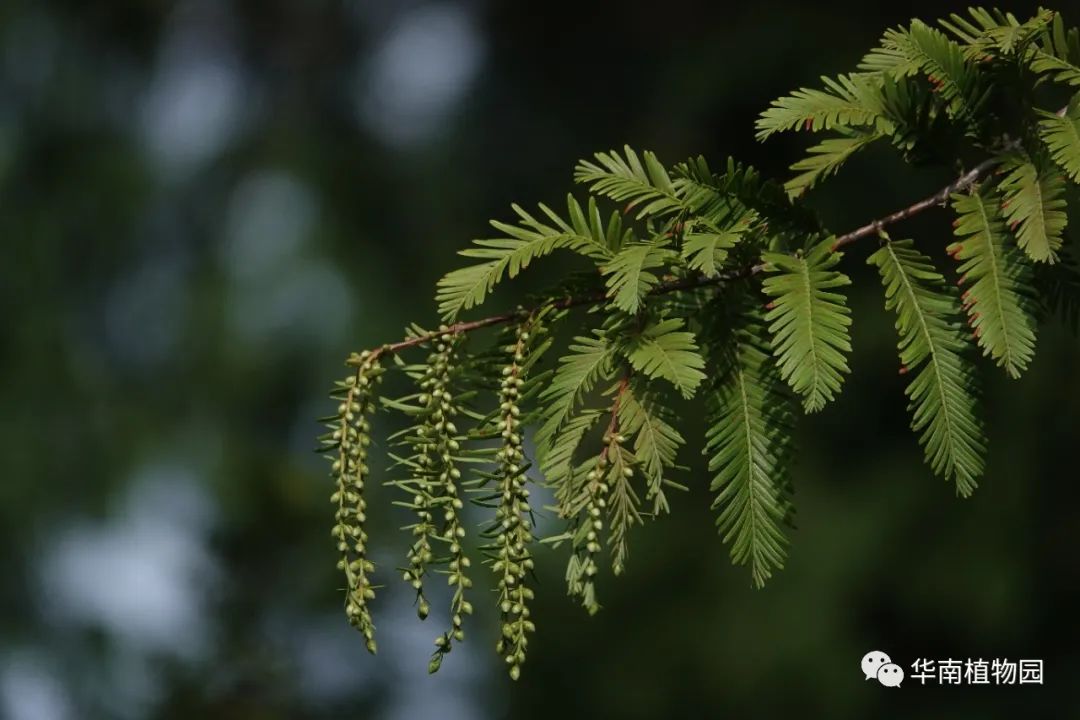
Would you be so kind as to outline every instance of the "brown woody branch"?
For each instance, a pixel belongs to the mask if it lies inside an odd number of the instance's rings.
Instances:
[[[999,162],[997,158],[989,158],[934,194],[914,204],[871,222],[836,239],[832,246],[833,251],[867,236],[877,235],[887,226],[910,218],[936,205],[944,205],[952,194],[966,190],[980,180]],[[1006,149],[1015,149],[1016,143],[1008,145]]]
[[[836,238],[832,246],[834,251],[868,236],[879,235],[884,228],[915,216],[934,206],[944,205],[952,194],[966,190],[985,177],[998,162],[997,157],[986,160],[930,196],[913,204],[871,222]],[[376,355],[384,353],[394,353],[429,341],[445,333],[460,334],[525,318],[541,308],[517,310],[472,321],[454,323],[440,330],[382,346],[374,351]],[[765,268],[762,263],[741,270],[709,277],[704,276],[668,281],[659,284],[650,291],[649,295],[654,296],[714,285],[758,274]],[[597,304],[606,300],[607,296],[602,293],[593,293],[588,295],[558,299],[539,306],[561,309]],[[1011,142],[1005,149],[1015,149],[1019,143]]]

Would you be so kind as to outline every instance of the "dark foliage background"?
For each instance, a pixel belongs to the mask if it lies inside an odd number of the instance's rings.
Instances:
[[[974,499],[962,502],[924,467],[906,420],[893,331],[863,247],[853,246],[844,266],[855,278],[857,355],[843,399],[800,429],[798,524],[788,568],[760,592],[730,563],[714,531],[696,438],[685,455],[691,492],[677,499],[673,515],[636,532],[628,575],[601,582],[605,611],[590,620],[563,595],[562,555],[544,554],[533,651],[521,682],[510,684],[492,651],[495,617],[476,617],[470,642],[429,679],[424,668],[436,628],[418,623],[393,573],[377,605],[381,656],[370,659],[340,614],[325,469],[313,450],[327,390],[349,351],[397,338],[408,320],[434,320],[433,282],[456,263],[453,252],[516,202],[561,202],[576,158],[628,142],[672,162],[700,152],[719,163],[730,152],[778,176],[796,158],[805,136],[754,143],[752,120],[774,95],[851,68],[886,26],[959,8],[960,3],[704,3],[280,1],[6,2],[0,9],[0,713],[11,720],[185,718],[880,717],[1069,717],[1078,714],[1076,535],[1080,517],[1075,463],[1080,411],[1077,341],[1058,326],[1043,331],[1033,371],[1016,383],[988,370],[989,471]],[[858,659],[872,648],[895,658],[1033,657],[1046,660],[1045,687],[884,688],[861,678]],[[943,185],[954,168],[908,169],[884,152],[857,161],[813,201],[837,230],[848,229]],[[383,492],[374,499],[376,558],[387,571],[404,555],[400,523]],[[902,229],[938,253],[947,241],[948,217],[936,211]],[[560,269],[553,259],[533,272],[528,283]]]

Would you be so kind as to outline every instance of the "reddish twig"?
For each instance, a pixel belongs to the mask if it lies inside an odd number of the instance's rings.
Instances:
[[[867,236],[877,235],[887,226],[910,218],[936,205],[944,205],[952,194],[966,190],[980,180],[999,162],[997,158],[991,158],[983,162],[934,194],[909,206],[867,224],[836,239],[832,246],[834,251]]]
[[[868,236],[879,235],[884,228],[915,216],[932,207],[943,205],[952,194],[966,190],[983,178],[999,162],[997,158],[989,158],[927,198],[871,222],[836,238],[832,246],[834,251]],[[442,334],[460,334],[525,318],[543,308],[564,309],[600,303],[608,299],[604,293],[594,293],[586,296],[564,298],[546,303],[540,307],[519,310],[471,321],[454,323],[440,330],[399,341],[374,350],[374,354],[392,353],[428,342]],[[668,281],[659,284],[649,292],[649,296],[658,296],[680,291],[710,286],[755,275],[764,269],[764,264],[758,264],[742,270],[710,277],[703,276]],[[1007,144],[1005,150],[1019,148],[1019,141],[1014,141]],[[1068,108],[1063,108],[1057,114],[1062,117]]]
[[[619,428],[618,417],[622,399],[629,386],[630,374],[626,373],[622,378],[613,399],[610,420],[604,436],[606,441],[600,455],[601,462],[606,461],[611,444],[618,433]]]

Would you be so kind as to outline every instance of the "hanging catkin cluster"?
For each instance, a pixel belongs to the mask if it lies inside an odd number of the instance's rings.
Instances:
[[[573,554],[567,568],[566,577],[570,593],[581,598],[582,604],[593,614],[599,609],[593,579],[599,570],[597,559],[601,550],[600,533],[603,529],[603,510],[606,506],[606,498],[609,488],[605,481],[608,465],[605,452],[596,458],[596,465],[586,474],[580,509],[569,508],[569,512],[574,519],[575,528],[572,539]],[[610,442],[610,438],[605,436],[605,442]]]
[[[409,566],[403,573],[404,579],[415,589],[418,616],[424,620],[430,612],[430,605],[424,591],[424,580],[430,565],[437,565],[453,590],[450,608],[450,628],[435,639],[436,648],[428,668],[433,673],[441,666],[443,656],[451,651],[454,642],[464,640],[463,618],[472,612],[472,605],[466,598],[466,591],[473,584],[467,573],[471,562],[465,551],[466,531],[461,514],[463,509],[461,460],[462,446],[466,439],[454,423],[462,410],[455,396],[455,378],[458,373],[458,349],[461,339],[459,335],[443,331],[432,336],[430,352],[426,364],[406,370],[418,382],[419,392],[396,403],[415,423],[403,433],[400,443],[410,454],[398,458],[398,466],[407,473],[407,477],[391,483],[405,492],[408,499],[397,503],[413,512],[416,521],[408,527],[415,540],[407,555]]]
[[[330,433],[322,438],[323,447],[332,463],[332,473],[337,484],[331,499],[336,506],[333,531],[340,557],[337,568],[345,573],[346,589],[345,611],[350,623],[362,633],[369,651],[375,653],[374,625],[368,603],[376,596],[368,575],[374,571],[374,564],[367,559],[366,504],[364,497],[365,479],[368,475],[367,455],[370,442],[370,427],[368,417],[375,411],[375,385],[380,381],[381,368],[376,357],[367,350],[349,360],[356,368],[355,373],[338,384],[333,396],[340,401],[336,415],[327,422]]]
[[[633,477],[632,460],[623,447],[627,439],[619,431],[619,416],[621,400],[628,387],[628,377],[620,381],[611,405],[609,423],[601,440],[602,448],[596,457],[586,465],[588,471],[578,476],[583,479],[575,484],[567,484],[575,488],[575,493],[563,497],[559,515],[571,521],[570,537],[572,552],[566,571],[566,579],[570,594],[579,597],[583,606],[593,615],[600,609],[593,578],[599,573],[599,559],[602,548],[601,535],[605,528],[604,517],[612,516],[611,538],[613,545],[621,545],[629,525],[640,518],[636,508],[617,507],[611,502],[613,486],[624,485]],[[613,569],[616,574],[621,572],[624,558],[622,553],[616,550],[613,554]],[[636,493],[621,499],[636,504],[638,500]]]
[[[336,538],[346,582],[345,614],[375,652],[370,603],[374,596],[365,530],[370,415],[379,409],[404,415],[408,426],[390,435],[391,480],[410,540],[402,572],[422,620],[432,614],[431,578],[445,577],[451,590],[448,627],[438,635],[429,668],[436,671],[453,645],[464,639],[463,619],[473,611],[469,552],[479,552],[491,569],[501,629],[496,647],[512,678],[520,677],[531,633],[536,544],[569,545],[565,577],[570,595],[590,612],[598,611],[597,584],[606,567],[617,575],[627,566],[630,530],[671,509],[665,489],[684,488],[672,476],[687,469],[686,482],[708,486],[721,539],[759,587],[784,565],[793,509],[791,478],[796,420],[831,411],[854,365],[848,287],[859,281],[880,284],[898,337],[898,357],[912,429],[929,467],[965,497],[976,490],[989,447],[980,414],[981,374],[998,370],[1021,379],[1035,358],[1039,325],[1058,316],[1074,323],[1080,315],[1080,278],[1068,225],[1080,179],[1080,30],[1067,30],[1059,14],[1041,9],[1026,21],[994,10],[973,9],[932,26],[918,20],[888,31],[852,72],[776,100],[756,121],[759,140],[790,131],[825,133],[784,184],[768,181],[752,168],[729,159],[716,170],[700,157],[667,167],[651,152],[604,151],[578,163],[573,178],[589,194],[585,203],[570,195],[563,214],[543,204],[534,213],[514,204],[514,222],[491,222],[497,233],[460,252],[471,263],[441,278],[435,294],[443,324],[432,332],[413,326],[404,340],[350,358],[351,376],[332,393],[339,405],[322,443],[333,464]],[[872,144],[891,146],[909,164],[937,163],[960,176],[932,195],[846,233],[833,232],[816,214],[806,197]],[[486,302],[496,287],[556,251],[572,257],[585,272],[566,271],[527,306],[469,321],[460,316]],[[919,241],[891,237],[887,230],[933,207],[954,217],[951,243],[945,230]],[[388,361],[411,385],[404,396],[378,396],[374,389]],[[681,466],[678,453],[692,435],[707,459],[702,468]],[[554,507],[537,506],[534,480],[554,496]],[[548,537],[537,537],[537,518],[558,526]],[[466,511],[477,513],[480,533],[469,533]]]
[[[496,649],[508,666],[511,677],[517,679],[525,659],[529,633],[535,630],[528,605],[534,593],[528,586],[528,577],[534,566],[529,547],[533,540],[532,521],[526,472],[528,466],[523,446],[521,396],[524,383],[525,363],[535,323],[528,321],[517,327],[514,344],[505,346],[509,361],[502,368],[499,395],[498,429],[502,444],[495,456],[500,469],[494,479],[498,496],[494,524],[489,533],[495,538],[490,548],[492,555],[492,568],[497,578],[501,632]]]

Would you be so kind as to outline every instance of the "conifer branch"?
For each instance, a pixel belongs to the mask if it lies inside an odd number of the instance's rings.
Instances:
[[[834,251],[865,237],[878,234],[886,227],[911,218],[935,206],[944,206],[952,194],[966,190],[983,178],[1000,162],[1000,156],[995,155],[976,166],[930,196],[902,209],[872,221],[837,238],[831,246]],[[536,312],[540,308],[528,308],[491,316],[471,321],[454,323],[440,330],[385,345],[372,351],[376,357],[385,353],[391,354],[428,342],[440,334],[464,334],[489,327],[523,319]],[[752,276],[761,272],[765,266],[759,263],[737,272],[723,273],[710,277],[705,276],[664,281],[660,283],[649,292],[648,296],[658,296],[680,291],[706,287]],[[600,303],[609,298],[604,293],[594,293],[587,295],[560,299],[544,304],[554,309],[567,309]],[[1002,153],[1017,149],[1020,145],[1019,141],[1011,141],[1004,146]],[[1065,114],[1063,108],[1057,115]]]
[[[600,552],[608,552],[616,576],[626,567],[628,529],[668,509],[662,486],[685,487],[668,476],[684,443],[670,391],[705,404],[704,443],[719,532],[735,564],[747,564],[757,587],[784,565],[791,513],[794,416],[814,414],[841,391],[852,347],[841,249],[867,236],[881,237],[880,247],[866,260],[879,270],[886,309],[895,313],[901,375],[913,374],[905,391],[913,429],[929,466],[966,497],[983,475],[988,444],[981,416],[979,374],[968,352],[976,345],[1016,378],[1033,360],[1038,324],[1051,312],[1075,319],[1080,302],[1080,274],[1073,259],[1066,188],[1080,181],[1080,31],[1065,29],[1059,15],[1043,11],[1023,24],[1007,13],[973,9],[971,23],[955,14],[940,25],[957,39],[920,21],[889,31],[854,74],[824,80],[827,90],[797,90],[761,115],[759,137],[789,130],[831,133],[791,169],[802,173],[782,186],[730,158],[717,173],[700,157],[666,168],[653,153],[624,148],[579,163],[574,179],[588,189],[587,203],[569,194],[564,215],[542,204],[533,214],[515,205],[515,222],[491,221],[498,236],[475,240],[458,254],[471,261],[438,281],[436,295],[442,325],[431,331],[411,326],[403,340],[349,356],[350,376],[331,394],[340,403],[321,442],[331,461],[338,560],[348,583],[345,613],[375,651],[369,602],[374,596],[364,525],[370,417],[379,406],[400,411],[415,422],[389,438],[410,448],[409,457],[390,456],[409,471],[407,480],[390,482],[409,491],[409,499],[393,503],[417,514],[405,578],[417,591],[421,618],[429,612],[422,587],[429,566],[447,564],[448,583],[455,588],[450,629],[437,638],[430,671],[463,635],[463,616],[470,613],[459,487],[476,494],[473,503],[493,510],[484,550],[498,583],[502,632],[496,648],[514,680],[520,676],[529,640],[533,530],[524,439],[532,431],[535,460],[566,530],[539,542],[571,545],[566,571],[568,592],[594,614]],[[909,164],[965,147],[984,148],[987,157],[929,196],[841,235],[830,233],[798,197],[832,177],[852,153],[877,140],[892,145]],[[557,251],[590,260],[597,273],[588,284],[565,284],[533,303],[477,320],[460,321],[460,314],[481,305],[499,284]],[[962,295],[911,239],[890,239],[885,229],[950,201],[956,216],[949,248]],[[577,307],[590,308],[588,329],[575,335],[553,366],[524,377],[556,340],[551,329]],[[383,353],[421,388],[397,400],[376,394]],[[1068,86],[1073,99],[1057,114],[1021,102],[1042,82]],[[467,333],[498,326],[494,349],[457,349]],[[428,359],[410,363],[396,353],[427,347]],[[449,417],[459,413],[479,424],[460,432]],[[626,207],[603,218],[598,205],[606,200]],[[449,557],[435,557],[430,540],[448,544]],[[589,450],[593,431],[604,428],[602,445]],[[500,435],[501,447],[467,447]]]

